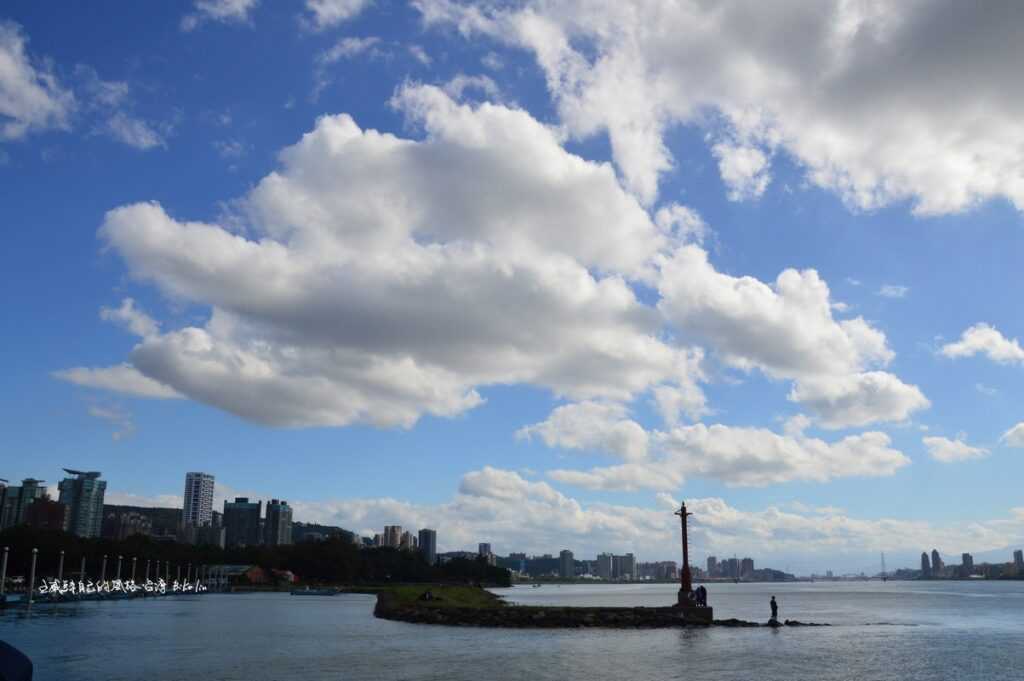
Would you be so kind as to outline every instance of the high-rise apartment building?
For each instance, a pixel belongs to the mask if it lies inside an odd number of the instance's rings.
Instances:
[[[265,544],[270,546],[287,545],[292,544],[292,510],[286,501],[273,499],[266,505],[266,516],[264,526]]]
[[[384,546],[395,548],[399,548],[401,544],[401,536],[403,531],[401,526],[393,525],[391,526],[385,526],[383,536],[384,542]]]
[[[44,497],[47,492],[42,480],[29,478],[23,480],[21,486],[6,486],[3,491],[3,501],[0,507],[0,530],[26,523],[26,513],[29,506],[36,500]]]
[[[940,576],[945,566],[937,549],[933,549],[931,556],[931,566],[932,574],[936,576]]]
[[[709,556],[706,563],[707,571],[709,577],[715,576],[717,569],[717,556]]]
[[[1018,574],[1024,573],[1024,550],[1016,550],[1013,555],[1014,559],[1014,563]]]
[[[419,531],[418,538],[419,550],[423,555],[428,564],[432,565],[436,564],[437,557],[436,530],[424,528]]]
[[[478,543],[478,555],[486,557],[492,554],[491,545],[490,543]]]
[[[595,576],[607,580],[612,579],[612,569],[613,557],[611,554],[603,553],[597,555],[595,562]]]
[[[922,552],[921,557],[921,569],[922,575],[926,577],[932,574],[931,566],[927,552]]]
[[[745,579],[749,578],[753,575],[754,569],[754,559],[745,556],[740,563],[740,578]]]
[[[27,506],[25,514],[25,521],[29,526],[39,529],[57,530],[66,531],[69,515],[69,510],[67,506],[45,496],[35,500]]]
[[[569,550],[562,550],[559,555],[559,576],[563,578],[571,578],[575,576],[575,565],[573,552]]]
[[[261,525],[262,501],[251,503],[247,497],[236,497],[234,502],[224,501],[223,521],[225,529],[225,543],[227,547],[240,546],[255,546],[261,544]]]
[[[68,506],[68,532],[80,537],[101,537],[103,517],[103,503],[107,481],[99,480],[101,473],[97,471],[86,472],[68,469],[64,469],[71,477],[63,479],[59,484],[59,502]]]
[[[214,488],[214,475],[200,472],[186,472],[182,521],[184,525],[202,526],[212,524]]]

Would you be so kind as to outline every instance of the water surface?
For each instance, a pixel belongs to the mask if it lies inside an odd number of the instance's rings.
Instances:
[[[156,599],[37,607],[32,613],[0,612],[0,637],[32,656],[40,681],[114,679],[233,681],[408,679],[412,680],[549,679],[682,679],[700,681],[898,679],[908,681],[941,681],[947,679],[1024,679],[1024,582],[827,583],[778,585],[742,584],[709,585],[709,600],[718,618],[767,619],[769,596],[779,599],[782,618],[833,622],[834,627],[806,629],[574,630],[494,630],[407,624],[374,619],[372,596],[294,597],[287,594],[190,595]],[[541,588],[517,587],[496,591],[515,603],[579,605],[663,605],[675,599],[675,585],[547,585]]]

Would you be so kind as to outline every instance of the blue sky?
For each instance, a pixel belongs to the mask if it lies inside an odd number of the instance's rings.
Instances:
[[[664,12],[652,1],[632,12],[600,2],[470,6],[441,0],[269,2],[204,0],[176,3],[6,4],[0,20],[0,181],[4,219],[4,477],[58,479],[62,467],[103,470],[111,501],[174,504],[188,469],[216,474],[219,498],[236,493],[290,499],[299,517],[369,531],[391,523],[437,527],[442,550],[490,541],[498,552],[635,551],[644,559],[674,558],[671,505],[684,497],[698,510],[697,555],[738,553],[799,571],[873,566],[881,550],[910,566],[921,549],[1001,555],[1024,540],[1021,388],[1020,316],[1024,132],[1013,84],[1014,41],[936,49],[932,37],[972,22],[980,34],[1022,19],[1013,7],[967,12],[926,4],[861,13],[829,3],[789,9],[782,24],[728,3],[713,17],[685,4]]]

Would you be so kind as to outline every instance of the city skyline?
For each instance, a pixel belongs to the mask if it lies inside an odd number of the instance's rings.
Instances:
[[[287,501],[273,498],[267,501],[245,497],[223,500],[223,513],[211,511],[211,520],[197,525],[190,521],[186,509],[190,490],[214,484],[215,476],[199,472],[187,472],[181,506],[139,507],[143,511],[154,512],[176,510],[180,513],[178,527],[170,528],[177,541],[194,544],[209,543],[228,548],[251,545],[273,546],[294,543],[292,509]],[[115,517],[107,516],[106,508],[120,508],[123,504],[106,504],[103,495],[107,481],[98,481],[103,472],[63,469],[70,477],[53,487],[64,490],[62,529],[80,536],[102,536],[121,540],[136,532],[149,534],[152,528],[149,519],[135,511]],[[491,542],[477,542],[475,552],[464,547],[450,546],[438,551],[437,530],[432,528],[406,529],[399,525],[384,525],[381,533],[344,527],[337,528],[349,532],[360,547],[387,547],[421,552],[432,565],[439,557],[462,556],[482,556],[495,565],[497,559],[554,560],[554,556],[548,551],[529,553],[512,546],[502,555],[493,551]],[[619,555],[602,550],[594,551],[594,559],[578,558],[572,549],[559,550],[556,574],[565,577],[573,560],[592,565],[591,572],[583,574],[607,580],[639,575],[641,566],[664,575],[664,565],[682,566],[675,560],[644,561],[632,552]],[[27,478],[20,487],[0,478],[0,530],[27,521],[34,502],[51,497],[50,490],[41,479]],[[755,570],[755,560],[748,555],[719,558],[713,554],[703,559],[696,555],[691,566],[701,578],[738,579],[747,580],[764,570]],[[829,567],[821,571],[796,569],[796,577],[873,576],[916,572],[913,566],[886,565],[883,551],[880,566],[857,566],[841,560],[838,568]],[[969,552],[962,553],[960,565],[947,565],[935,548],[922,552],[919,572],[926,577],[966,577],[974,573],[974,555]],[[84,482],[100,483],[99,496],[85,503],[100,506],[90,514],[99,521],[73,521],[82,505],[74,490]],[[993,560],[979,561],[979,566],[999,568],[1008,565],[1019,574],[1024,572],[1024,550],[1007,547],[1012,553],[1009,560],[1000,560],[999,549],[984,553]],[[57,529],[51,508],[38,511],[42,518],[30,524]],[[790,564],[784,570],[774,566],[767,571],[790,575]],[[318,541],[327,537],[313,531]],[[309,533],[303,533],[300,541],[309,539]],[[622,567],[621,561],[628,561],[629,568]],[[699,535],[698,526],[690,531]],[[319,528],[323,524],[308,523]]]
[[[472,6],[447,0],[347,4],[348,12],[323,14],[302,3],[238,2],[217,14],[214,3],[72,4],[61,9],[15,0],[0,11],[0,173],[5,192],[4,309],[10,328],[3,396],[5,478],[58,480],[61,467],[106,473],[109,501],[183,508],[182,472],[215,474],[213,510],[229,499],[287,500],[294,519],[376,532],[386,525],[439,529],[438,548],[500,547],[673,559],[671,510],[684,498],[696,514],[692,547],[697,556],[754,553],[756,562],[801,572],[874,565],[883,550],[895,565],[917,565],[922,550],[995,556],[1024,543],[1023,323],[1020,317],[1024,141],[1013,70],[987,66],[1017,63],[1014,42],[984,38],[1004,25],[997,11],[960,14],[949,4],[896,4],[881,16],[840,2],[793,7],[781,26],[767,8],[708,14],[701,3],[559,11],[556,3]],[[749,26],[766,26],[764,40],[750,40]],[[795,42],[782,25],[803,28]]]

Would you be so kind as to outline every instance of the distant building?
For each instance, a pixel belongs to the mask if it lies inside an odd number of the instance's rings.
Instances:
[[[38,499],[44,497],[46,490],[42,480],[29,478],[23,480],[21,486],[4,486],[3,502],[0,506],[0,529],[4,529],[26,523],[26,514],[28,506]]]
[[[283,500],[272,499],[266,506],[266,516],[264,526],[264,543],[269,546],[290,545],[292,541],[292,508]]]
[[[754,570],[754,559],[746,557],[741,560],[739,574],[741,579],[747,579],[753,576]]]
[[[491,545],[490,543],[478,543],[478,556],[488,556],[492,554]]]
[[[969,553],[962,553],[961,572],[964,577],[971,575],[974,569],[974,565],[973,556]]]
[[[86,472],[68,469],[64,469],[71,477],[63,479],[59,484],[59,502],[66,505],[69,510],[67,527],[69,532],[77,536],[87,538],[101,536],[106,481],[99,480],[101,473],[97,471]]]
[[[224,501],[223,519],[225,530],[225,543],[227,547],[242,546],[258,546],[261,542],[261,523],[262,501],[251,503],[247,497],[236,497],[234,502]]]
[[[571,578],[575,576],[575,569],[574,554],[569,550],[561,550],[559,556],[559,576],[562,578]]]
[[[620,578],[631,580],[636,580],[636,561],[633,553],[628,553],[622,557]]]
[[[637,563],[637,575],[638,579],[649,580],[673,580],[678,579],[678,565],[673,561],[662,561],[658,562]]]
[[[401,543],[401,536],[403,531],[401,526],[393,525],[395,526],[385,526],[383,536],[384,546],[395,548],[399,548]]]
[[[115,511],[111,512],[105,512],[102,523],[101,534],[103,538],[121,541],[132,535],[139,534],[149,537],[152,533],[152,521],[146,516],[140,513],[132,511]]]
[[[182,530],[181,516],[182,512],[180,508],[154,507],[146,507],[104,504],[103,513],[102,536],[109,538],[108,531],[108,519],[112,514],[127,513],[135,513],[146,519],[150,525],[150,536],[159,541],[177,540]]]
[[[613,556],[610,554],[604,553],[602,554],[598,554],[595,561],[595,576],[607,580],[612,580],[613,560]]]
[[[66,531],[70,511],[66,505],[50,499],[45,496],[34,501],[26,507],[25,522],[33,528]]]
[[[385,545],[384,542],[384,535],[379,533],[374,535],[373,542],[373,546],[377,547],[381,547]]]
[[[213,517],[214,475],[200,472],[187,472],[185,482],[182,522],[187,525],[201,526],[211,524]]]
[[[935,576],[941,576],[942,573],[945,566],[937,549],[933,549],[931,556],[931,564],[932,574]]]
[[[424,529],[419,530],[418,539],[419,550],[423,555],[428,564],[433,565],[437,563],[437,554],[436,531],[432,529]]]
[[[478,558],[478,554],[468,551],[454,551],[443,553],[437,555],[437,560],[438,564],[444,564],[452,560],[459,559],[472,561]]]
[[[226,528],[220,525],[214,525],[210,524],[201,526],[189,525],[185,526],[181,540],[187,543],[200,546],[207,545],[225,548],[226,542]]]
[[[926,577],[931,576],[932,572],[928,554],[926,552],[922,552],[921,557],[921,570],[922,576]]]
[[[1014,560],[1014,564],[1018,575],[1024,573],[1024,550],[1015,550],[1013,556]]]
[[[717,571],[717,556],[709,556],[706,561],[707,575],[711,577],[715,576]]]
[[[225,591],[236,585],[243,586],[269,584],[272,578],[263,568],[253,565],[210,565],[207,569],[206,581],[208,588],[214,591]]]
[[[409,531],[406,531],[402,533],[399,547],[404,550],[415,550],[417,547],[418,538]]]

